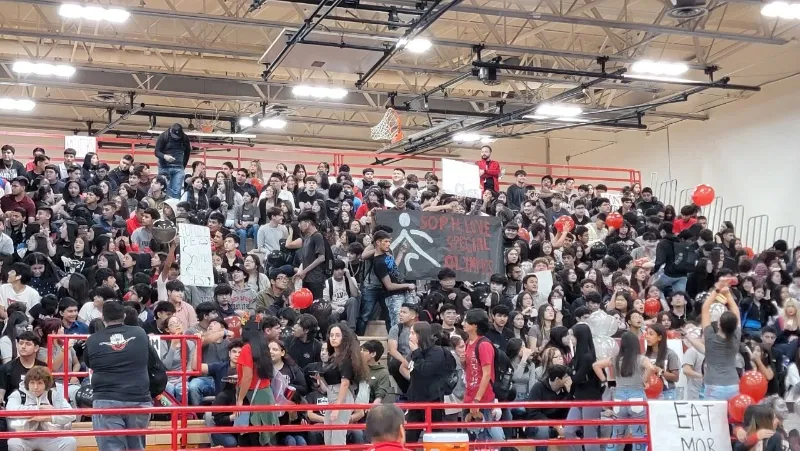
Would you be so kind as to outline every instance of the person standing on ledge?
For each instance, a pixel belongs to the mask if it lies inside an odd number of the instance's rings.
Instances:
[[[481,187],[485,190],[491,190],[495,192],[499,192],[499,177],[501,173],[500,164],[496,161],[491,160],[492,148],[489,146],[483,146],[480,151],[481,153],[481,160],[477,162],[479,169]]]
[[[191,146],[188,136],[184,133],[183,128],[180,124],[176,123],[171,126],[169,130],[163,132],[158,138],[156,143],[155,154],[158,160],[158,165],[159,175],[165,177],[168,182],[168,196],[171,198],[180,199],[181,193],[181,188],[184,183],[184,172],[190,156]]]

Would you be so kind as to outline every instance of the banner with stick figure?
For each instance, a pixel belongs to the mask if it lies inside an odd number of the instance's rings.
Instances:
[[[392,211],[385,210],[377,212],[377,224],[392,227],[392,249],[395,255],[403,254],[397,263],[405,278],[412,280],[435,280],[439,271],[446,266],[456,271],[457,280],[474,281],[488,281],[493,273],[504,273],[504,264],[502,250],[502,225],[500,219],[495,217],[471,216],[415,211]]]

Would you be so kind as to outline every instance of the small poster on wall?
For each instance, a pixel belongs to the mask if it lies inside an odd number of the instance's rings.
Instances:
[[[73,148],[76,152],[76,159],[82,159],[89,152],[97,153],[97,140],[95,137],[87,136],[79,136],[73,135],[71,136],[65,136],[65,148]]]

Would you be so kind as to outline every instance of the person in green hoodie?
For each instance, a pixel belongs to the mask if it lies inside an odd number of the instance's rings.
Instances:
[[[374,404],[389,403],[394,402],[394,391],[391,384],[390,375],[386,367],[378,362],[384,353],[384,347],[378,340],[369,340],[361,345],[361,352],[363,357],[369,368],[370,403]]]

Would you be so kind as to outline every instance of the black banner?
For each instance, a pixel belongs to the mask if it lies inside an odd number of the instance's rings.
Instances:
[[[408,280],[435,280],[440,269],[446,267],[453,269],[459,281],[488,281],[491,275],[497,273],[504,273],[504,264],[502,250],[502,225],[499,218],[484,216],[471,216],[431,212],[382,210],[377,212],[377,224],[392,227],[392,249],[397,256],[400,248],[406,248],[402,261],[397,262],[398,267]]]

